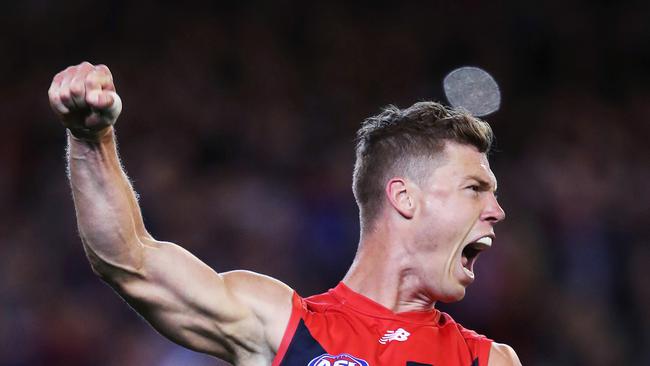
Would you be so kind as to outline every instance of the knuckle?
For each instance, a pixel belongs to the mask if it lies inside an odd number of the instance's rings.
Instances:
[[[99,83],[99,76],[94,72],[88,74],[84,80],[84,84],[89,88],[95,88]]]
[[[98,64],[100,65],[95,66],[96,70],[97,70],[101,72],[110,76],[111,75],[111,71],[110,70],[107,66],[103,64]]]
[[[52,96],[50,99],[50,105],[54,107],[57,107],[62,104],[62,103],[59,97],[57,96]]]
[[[60,101],[64,103],[67,103],[71,101],[71,98],[69,90],[62,90],[61,92],[60,90],[59,97]]]
[[[75,81],[69,85],[70,94],[76,96],[83,94],[85,90],[83,83],[82,83]]]
[[[95,80],[99,77],[100,73],[95,69],[93,70],[92,70],[86,75],[86,79],[89,80]]]
[[[62,104],[59,98],[54,96],[49,98],[49,103],[51,107],[56,108],[61,104]]]

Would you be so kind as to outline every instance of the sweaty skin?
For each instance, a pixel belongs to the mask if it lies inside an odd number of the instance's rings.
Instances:
[[[279,346],[291,312],[292,289],[275,279],[248,271],[234,271],[219,274],[177,244],[155,240],[144,226],[136,196],[118,158],[113,127],[121,111],[121,103],[108,67],[85,62],[66,69],[55,76],[48,92],[51,106],[68,132],[68,166],[78,226],[84,249],[94,272],[112,287],[158,331],[180,345],[221,358],[236,365],[270,365]],[[463,145],[447,144],[448,159],[443,167],[434,170],[430,184],[422,187],[405,178],[396,178],[387,182],[386,203],[378,222],[379,232],[362,233],[357,256],[344,281],[350,288],[396,312],[408,310],[428,310],[439,300],[457,300],[463,297],[467,284],[457,274],[461,246],[478,235],[492,234],[492,226],[503,218],[503,212],[494,198],[496,184],[484,154]],[[489,365],[520,365],[515,353],[509,346],[493,343]],[[468,185],[481,187],[467,189],[469,173],[485,181]],[[435,223],[442,213],[445,218],[444,225]],[[440,185],[440,178],[450,181]],[[376,266],[381,261],[387,266]]]

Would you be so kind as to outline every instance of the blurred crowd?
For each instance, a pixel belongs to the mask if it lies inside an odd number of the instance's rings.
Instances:
[[[499,181],[499,198],[508,216],[497,228],[496,245],[478,261],[477,278],[462,303],[439,305],[463,325],[514,347],[524,365],[650,365],[650,288],[645,274],[650,263],[650,143],[650,26],[650,4],[643,2],[487,2],[469,1],[412,3],[292,2],[137,1],[77,1],[53,2],[30,0],[3,4],[0,25],[0,208],[0,366],[47,365],[216,365],[221,361],[182,349],[158,335],[90,271],[81,247],[65,170],[65,134],[49,109],[46,93],[54,73],[85,60],[110,66],[125,108],[116,128],[123,163],[139,194],[146,226],[155,238],[181,244],[218,271],[248,269],[274,276],[306,296],[334,287],[352,261],[358,239],[358,216],[351,190],[355,132],[361,121],[391,103],[404,108],[419,100],[444,100],[441,82],[446,73],[461,65],[477,65],[489,71],[500,84],[503,101],[500,111],[488,117],[498,139],[490,161]]]

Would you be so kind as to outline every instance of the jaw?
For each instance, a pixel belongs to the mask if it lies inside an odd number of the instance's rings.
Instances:
[[[441,284],[437,290],[436,296],[436,300],[440,301],[444,303],[450,303],[457,302],[461,300],[465,297],[466,293],[466,285],[461,284],[458,280],[454,278],[450,278],[445,284]]]

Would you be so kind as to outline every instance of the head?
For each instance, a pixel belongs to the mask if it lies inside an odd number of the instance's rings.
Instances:
[[[474,250],[486,248],[475,241],[485,235],[493,235],[492,226],[505,216],[495,199],[496,181],[486,158],[494,137],[487,123],[464,112],[451,109],[435,102],[421,102],[403,110],[390,106],[378,115],[366,119],[358,132],[356,158],[352,188],[360,210],[362,236],[372,233],[381,225],[392,223],[390,227],[399,230],[400,246],[413,274],[418,277],[429,296],[442,301],[460,300],[465,295],[465,288],[473,279]]]

